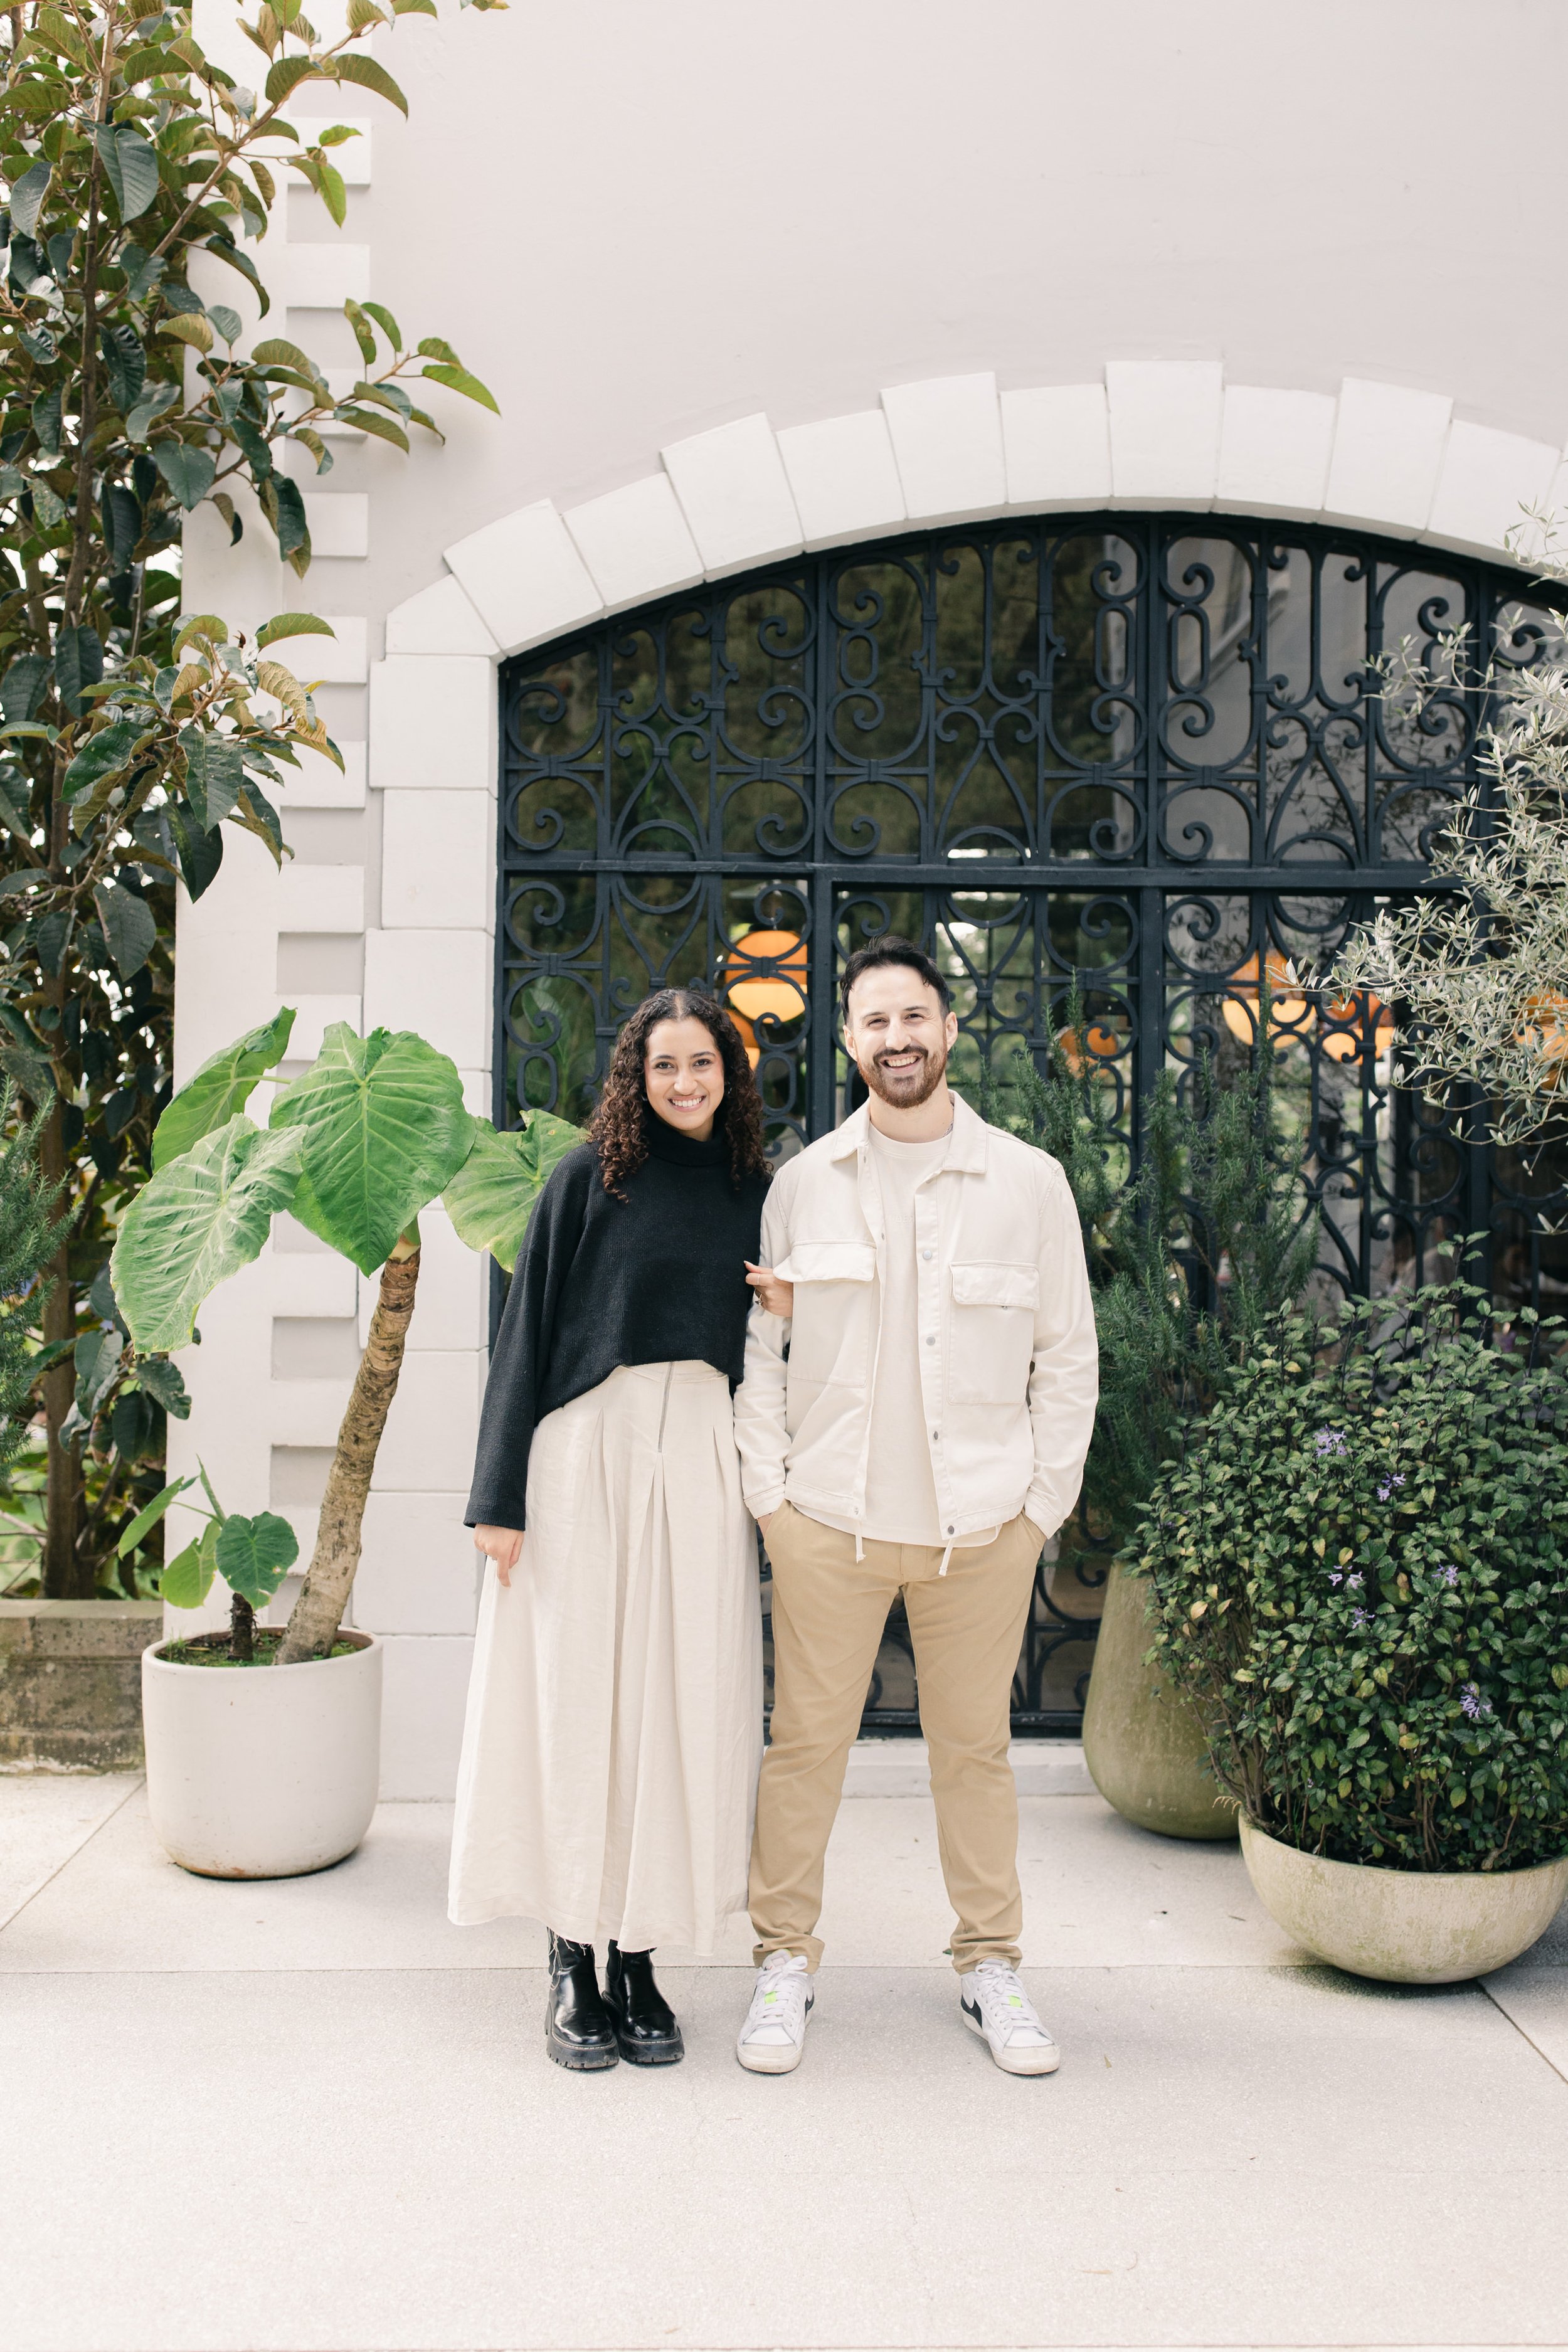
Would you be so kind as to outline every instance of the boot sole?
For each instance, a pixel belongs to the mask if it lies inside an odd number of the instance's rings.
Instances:
[[[1054,2045],[1043,2050],[1037,2047],[1015,2058],[1005,2053],[998,2053],[990,2043],[982,2022],[961,2004],[961,2015],[967,2029],[985,2043],[990,2056],[1000,2070],[1016,2076],[1046,2075],[1056,2072],[1060,2063],[1060,2051]]]
[[[660,2066],[679,2063],[685,2056],[683,2042],[678,2035],[671,2043],[655,2051],[645,2046],[636,2047],[618,2038],[619,2055],[628,2063],[645,2066]]]
[[[554,2063],[570,2071],[606,2071],[620,2063],[618,2050],[589,2051],[560,2043],[547,2032],[546,2043],[547,2054]]]

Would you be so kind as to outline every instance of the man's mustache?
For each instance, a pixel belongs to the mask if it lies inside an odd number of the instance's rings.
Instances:
[[[881,1067],[890,1056],[912,1054],[918,1055],[922,1061],[930,1058],[930,1049],[914,1046],[882,1049],[873,1055],[874,1066]]]

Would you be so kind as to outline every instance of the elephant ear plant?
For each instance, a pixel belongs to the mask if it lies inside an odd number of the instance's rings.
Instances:
[[[536,1111],[522,1132],[501,1134],[467,1111],[456,1066],[415,1033],[377,1030],[363,1038],[343,1023],[330,1027],[316,1062],[279,1087],[265,1129],[244,1112],[253,1089],[285,1056],[294,1015],[287,1007],[274,1020],[212,1056],[166,1109],[153,1139],[154,1174],[127,1209],[111,1262],[115,1296],[139,1360],[190,1345],[201,1305],[218,1285],[260,1255],[276,1213],[288,1211],[367,1276],[380,1270],[378,1300],[329,1472],[313,1558],[282,1640],[269,1662],[287,1664],[331,1655],[358,1563],[363,1512],[382,1433],[396,1388],[420,1271],[419,1213],[439,1198],[462,1240],[510,1267],[545,1178],[579,1133],[564,1121]],[[219,1570],[247,1606],[270,1597],[288,1568],[275,1516],[226,1519],[207,1487],[216,1517],[199,1545],[165,1570],[165,1594],[177,1605],[195,1605]],[[183,1488],[177,1481],[153,1501],[137,1527],[138,1540]]]

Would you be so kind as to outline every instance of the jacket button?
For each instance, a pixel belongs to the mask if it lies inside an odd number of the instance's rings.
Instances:
[[[928,1248],[921,1251],[922,1259],[928,1261],[931,1259],[933,1255],[933,1251]]]
[[[939,1440],[940,1436],[940,1432],[936,1430],[932,1430],[931,1436],[933,1441]]]
[[[951,1526],[945,1530],[950,1537],[955,1533],[954,1528]]]

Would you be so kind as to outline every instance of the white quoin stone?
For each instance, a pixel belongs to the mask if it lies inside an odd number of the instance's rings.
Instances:
[[[1002,393],[1000,403],[1009,504],[1037,509],[1088,509],[1107,505],[1112,492],[1107,399],[1103,383],[1085,383]]]
[[[616,611],[692,584],[702,578],[702,562],[668,476],[658,473],[568,510],[563,519],[596,585],[606,610]]]
[[[482,1072],[489,1066],[492,1021],[492,950],[489,936],[479,930],[377,929],[366,933],[364,954],[364,1015],[367,1025],[417,1031],[462,1070]]]
[[[471,1637],[382,1634],[384,1666],[380,1796],[383,1801],[450,1799],[455,1793],[467,1696],[474,1645]]]
[[[284,246],[268,285],[275,308],[280,303],[287,309],[324,309],[341,311],[346,300],[364,301],[370,294],[370,247],[323,242]]]
[[[1334,396],[1304,391],[1232,385],[1226,388],[1215,504],[1224,509],[1268,515],[1314,517],[1323,507],[1337,410]]]
[[[369,553],[369,499],[367,494],[346,491],[307,491],[302,494],[307,523],[313,558],[363,559]]]
[[[756,415],[669,445],[659,453],[700,553],[706,576],[715,577],[800,551],[804,543],[801,525],[779,450],[765,415]]]
[[[274,1248],[267,1255],[269,1309],[275,1318],[350,1318],[358,1312],[358,1271],[351,1262],[332,1251],[286,1251]]]
[[[368,675],[368,635],[366,620],[361,615],[322,614],[334,634],[329,638],[315,635],[280,641],[276,657],[305,682],[332,684],[363,684]]]
[[[490,661],[462,656],[395,656],[374,666],[371,677],[370,782],[375,789],[488,787],[491,771],[496,700],[495,670]]]
[[[293,808],[354,808],[365,805],[367,747],[363,740],[335,740],[343,761],[342,770],[322,754],[300,748],[298,768],[283,768],[285,782],[277,789],[276,798],[283,814]]]
[[[780,431],[777,441],[808,549],[828,548],[900,528],[906,520],[906,504],[886,417],[882,410],[870,410]]]
[[[881,396],[910,520],[931,521],[1001,509],[1008,498],[1001,419],[994,375],[988,373],[935,378],[882,389]]]
[[[473,1470],[484,1370],[483,1358],[478,1349],[442,1351],[410,1349],[405,1354],[377,1458],[375,1474],[378,1491],[425,1490],[434,1486],[448,1491],[465,1490]]]
[[[356,933],[364,928],[364,870],[362,865],[306,865],[286,862],[276,881],[276,928],[282,932]]]
[[[1117,502],[1158,508],[1208,507],[1215,494],[1223,392],[1223,363],[1217,361],[1142,362],[1110,361],[1106,373],[1114,496]]]
[[[1402,532],[1417,533],[1427,526],[1448,428],[1453,402],[1447,395],[1348,377],[1342,383],[1325,502],[1327,516],[1337,521],[1386,526]]]
[[[287,1059],[292,1064],[313,1060],[321,1052],[327,1027],[345,1022],[358,1034],[360,1030],[363,1000],[354,993],[296,992],[290,1000],[297,1016],[290,1033]]]
[[[445,549],[445,558],[503,655],[521,650],[563,633],[604,612],[603,599],[556,508],[546,499],[517,511]]]
[[[1527,523],[1525,509],[1539,509],[1545,501],[1556,471],[1558,454],[1553,446],[1458,419],[1450,426],[1431,508],[1426,537],[1488,554],[1506,548],[1509,532],[1515,532],[1521,546],[1532,551],[1537,535]]]
[[[353,1586],[355,1624],[381,1634],[468,1634],[474,1629],[479,1576],[471,1530],[464,1525],[465,1493],[382,1493],[372,1490],[364,1512],[361,1561]],[[423,1271],[415,1328],[424,1310]]]
[[[488,791],[399,790],[386,793],[383,808],[382,920],[384,927],[439,929],[489,929],[493,919],[494,887],[490,862],[496,808]]]
[[[385,651],[387,655],[456,655],[492,658],[498,650],[496,642],[455,576],[449,573],[395,607],[387,615],[385,625]]]

